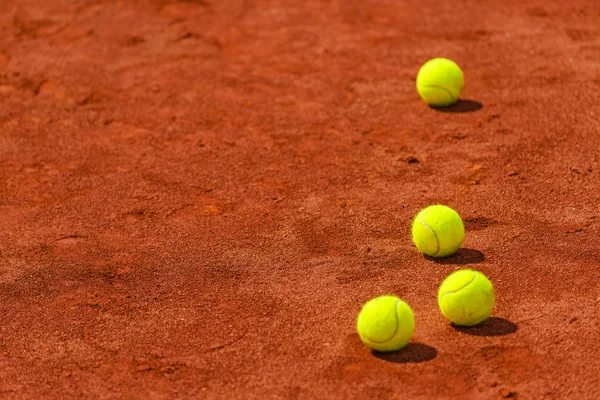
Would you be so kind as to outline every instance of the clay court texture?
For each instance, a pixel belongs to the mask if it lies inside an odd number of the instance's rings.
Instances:
[[[600,3],[596,0],[363,0],[189,0],[1,0],[0,5],[0,398],[13,399],[278,399],[600,399],[600,201]],[[417,329],[410,345],[398,353],[371,353],[356,334],[356,317],[364,301],[383,294],[396,294],[413,307]],[[440,313],[436,299],[439,283],[460,267],[482,271],[495,285],[497,303],[490,320],[474,328],[454,328]],[[458,210],[467,231],[461,251],[446,259],[425,258],[411,243],[411,221],[422,207],[440,203]],[[466,74],[462,101],[448,109],[434,110],[419,99],[414,81],[421,64],[437,56],[455,60]]]

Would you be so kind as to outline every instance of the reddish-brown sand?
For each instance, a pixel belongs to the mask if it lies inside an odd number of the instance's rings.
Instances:
[[[0,5],[0,398],[163,399],[171,398],[330,399],[600,399],[600,200],[600,3],[596,0],[362,0],[188,0],[1,0]],[[411,344],[398,354],[376,354],[364,348],[355,331],[355,318],[363,302],[380,294],[398,294],[414,308],[417,329]],[[491,320],[473,329],[454,329],[437,310],[437,286],[447,274],[462,267],[482,270],[495,285],[498,301]],[[410,223],[419,208],[439,202],[459,210],[467,229],[463,250],[444,260],[425,259],[411,244]],[[430,109],[418,98],[413,81],[422,62],[439,55],[456,60],[467,78],[462,102],[446,111]]]

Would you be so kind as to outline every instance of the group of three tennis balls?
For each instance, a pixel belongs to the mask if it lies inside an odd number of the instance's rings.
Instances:
[[[414,315],[409,305],[398,297],[388,295],[375,298],[364,304],[357,318],[357,331],[363,343],[373,351],[397,351],[407,345],[412,337],[415,327]],[[462,269],[451,274],[441,283],[438,293],[438,305],[443,315],[454,324],[460,326],[474,326],[486,320],[492,312],[495,302],[495,295],[492,283],[480,272],[467,269]],[[458,213],[449,207],[441,205],[434,205],[419,211],[412,224],[412,238],[419,251],[431,257],[445,257],[454,254],[460,247],[464,239],[464,225]],[[464,78],[461,69],[452,61],[440,57],[429,61],[423,65],[417,76],[417,89],[422,99],[432,106],[439,107],[446,107],[458,101],[464,85]]]

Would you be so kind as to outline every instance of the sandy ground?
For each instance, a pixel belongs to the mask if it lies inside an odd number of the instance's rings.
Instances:
[[[600,398],[600,201],[600,3],[596,0],[417,0],[195,0],[1,0],[0,5],[0,399],[166,399],[171,398],[242,399],[596,399]],[[412,344],[398,354],[384,355],[368,352],[355,333],[355,319],[363,301],[385,293],[400,295],[415,311],[416,329]],[[437,286],[446,275],[462,267],[483,271],[495,285],[498,300],[493,319],[476,329],[454,329],[436,307]],[[437,261],[422,257],[410,242],[410,223],[419,208],[436,203],[448,204],[462,215],[467,229],[464,247],[456,256]],[[465,71],[466,85],[462,102],[445,112],[430,109],[418,98],[413,81],[422,62],[439,55],[455,60]]]

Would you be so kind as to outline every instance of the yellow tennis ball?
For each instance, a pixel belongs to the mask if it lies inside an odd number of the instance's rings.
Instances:
[[[457,64],[450,60],[443,58],[435,58],[425,63],[421,68],[417,75],[416,84],[417,90],[422,99],[430,105],[434,106],[443,107],[451,105],[458,101],[464,86],[464,77],[463,73]]]
[[[438,297],[438,304],[443,315],[454,324],[462,326],[471,326],[476,325],[486,320],[492,312],[495,302],[495,295],[492,283],[480,272],[467,269],[454,272],[445,279],[439,288]]]
[[[357,330],[360,337],[364,344],[371,349],[383,352],[398,350],[407,345],[411,338],[414,332],[415,325],[413,312],[407,303],[394,296],[381,296],[373,299],[364,304],[357,318]]]
[[[412,238],[417,248],[424,254],[435,257],[444,257],[455,253],[460,247],[464,239],[464,225],[458,213],[449,207],[441,205],[434,205],[421,210],[414,219],[412,227]]]

